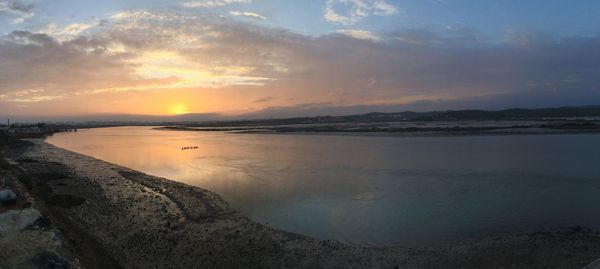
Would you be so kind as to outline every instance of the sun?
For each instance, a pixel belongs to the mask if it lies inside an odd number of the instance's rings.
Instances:
[[[169,112],[172,114],[184,114],[188,113],[187,108],[187,106],[183,104],[174,104],[169,107]]]

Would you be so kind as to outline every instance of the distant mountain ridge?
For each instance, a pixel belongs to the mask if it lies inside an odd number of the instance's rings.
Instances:
[[[600,117],[600,105],[593,106],[564,107],[533,109],[509,109],[493,111],[481,110],[455,110],[423,112],[416,112],[410,111],[386,113],[380,112],[374,112],[363,114],[340,116],[326,116],[285,118],[242,120],[216,121],[190,124],[186,126],[195,127],[210,127],[219,126],[224,127],[247,126],[274,125],[303,124],[328,123],[367,123],[390,122],[417,121],[453,121],[476,120],[536,120],[565,118]]]
[[[582,106],[580,107],[563,107],[553,108],[531,109],[510,109],[494,111],[478,110],[461,110],[447,111],[427,112],[423,113],[428,115],[419,115],[413,120],[420,121],[445,120],[504,120],[537,119],[560,118],[585,117],[600,117],[600,106]]]
[[[536,120],[581,117],[600,117],[600,105],[592,105],[590,106],[571,106],[535,109],[522,109],[518,108],[499,110],[452,110],[421,112],[408,111],[396,112],[375,112],[335,116],[315,116],[280,118],[245,118],[245,115],[227,116],[216,113],[203,113],[172,115],[142,115],[116,114],[75,116],[64,119],[45,118],[41,120],[31,119],[18,119],[13,122],[45,122],[51,124],[65,124],[89,126],[112,126],[135,125],[161,125],[165,126],[182,125],[193,127],[230,127],[272,125],[306,124],[325,123],[371,123],[421,121],[455,121],[478,120]],[[4,125],[1,121],[0,127]]]

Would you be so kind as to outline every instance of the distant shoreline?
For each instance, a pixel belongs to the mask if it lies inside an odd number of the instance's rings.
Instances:
[[[46,205],[40,210],[49,216],[66,237],[78,236],[64,240],[77,252],[78,246],[92,244],[98,247],[123,268],[146,268],[157,267],[191,268],[195,267],[216,268],[387,268],[486,268],[502,266],[512,268],[580,268],[596,259],[600,243],[600,234],[579,228],[472,241],[447,247],[430,248],[378,247],[351,246],[328,240],[319,240],[270,228],[252,221],[238,213],[216,194],[199,188],[142,173],[47,144],[41,138],[21,143],[9,150],[8,155],[19,173],[19,178],[33,187],[31,192],[35,199]],[[52,202],[57,194],[71,199]],[[82,264],[94,265],[94,260],[87,259]],[[89,259],[94,253],[86,253]],[[69,230],[76,229],[78,234]]]
[[[395,123],[355,124],[317,124],[295,125],[251,126],[230,127],[226,126],[205,127],[185,126],[187,125],[154,127],[153,130],[185,131],[223,132],[249,134],[327,134],[350,135],[393,136],[427,136],[482,135],[519,135],[542,134],[579,134],[600,133],[600,124],[595,122],[576,123],[564,122],[555,123],[541,122],[511,124],[513,121],[503,122],[493,122],[497,124],[477,124],[480,122],[436,122],[427,124],[407,122],[401,124]]]

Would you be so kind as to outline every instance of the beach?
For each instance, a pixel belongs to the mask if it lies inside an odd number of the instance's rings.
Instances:
[[[67,249],[75,255],[83,268],[581,268],[595,260],[600,252],[600,236],[595,232],[579,227],[561,230],[506,236],[462,243],[447,247],[425,248],[353,246],[330,240],[320,240],[275,229],[252,221],[235,210],[217,194],[200,188],[149,175],[50,145],[39,139],[32,139],[8,146],[5,156],[11,171],[23,183],[35,202],[34,207],[49,218],[59,231]]]

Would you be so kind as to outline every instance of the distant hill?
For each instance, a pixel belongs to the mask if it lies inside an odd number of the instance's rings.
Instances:
[[[423,121],[464,120],[511,120],[534,119],[566,118],[581,117],[600,117],[600,106],[583,106],[581,107],[562,107],[554,108],[532,109],[510,109],[495,111],[473,110],[440,111],[423,113],[412,120]]]
[[[223,127],[251,126],[272,125],[308,124],[323,123],[367,123],[390,122],[417,121],[454,121],[477,120],[546,120],[566,118],[583,117],[600,117],[600,105],[596,106],[565,107],[534,109],[510,109],[494,111],[478,110],[459,110],[420,112],[405,111],[401,112],[387,113],[375,112],[357,115],[337,116],[297,117],[293,118],[273,119],[243,120],[221,121],[187,124],[186,125],[192,127],[214,127],[218,126]]]
[[[74,117],[67,121],[52,120],[48,119],[43,121],[54,126],[59,125],[66,125],[82,127],[123,126],[133,125],[148,126],[177,126],[200,127],[240,127],[306,124],[331,123],[373,123],[396,122],[458,121],[477,120],[481,121],[488,120],[548,120],[566,118],[600,117],[600,105],[592,106],[564,107],[535,109],[510,109],[493,111],[481,110],[456,110],[421,112],[408,111],[387,113],[377,112],[340,116],[325,116],[257,119],[240,119],[230,118],[217,114],[189,114],[165,116],[108,114],[104,115]],[[33,120],[26,120],[23,122],[40,122]],[[23,125],[28,123],[19,123],[16,125]]]

